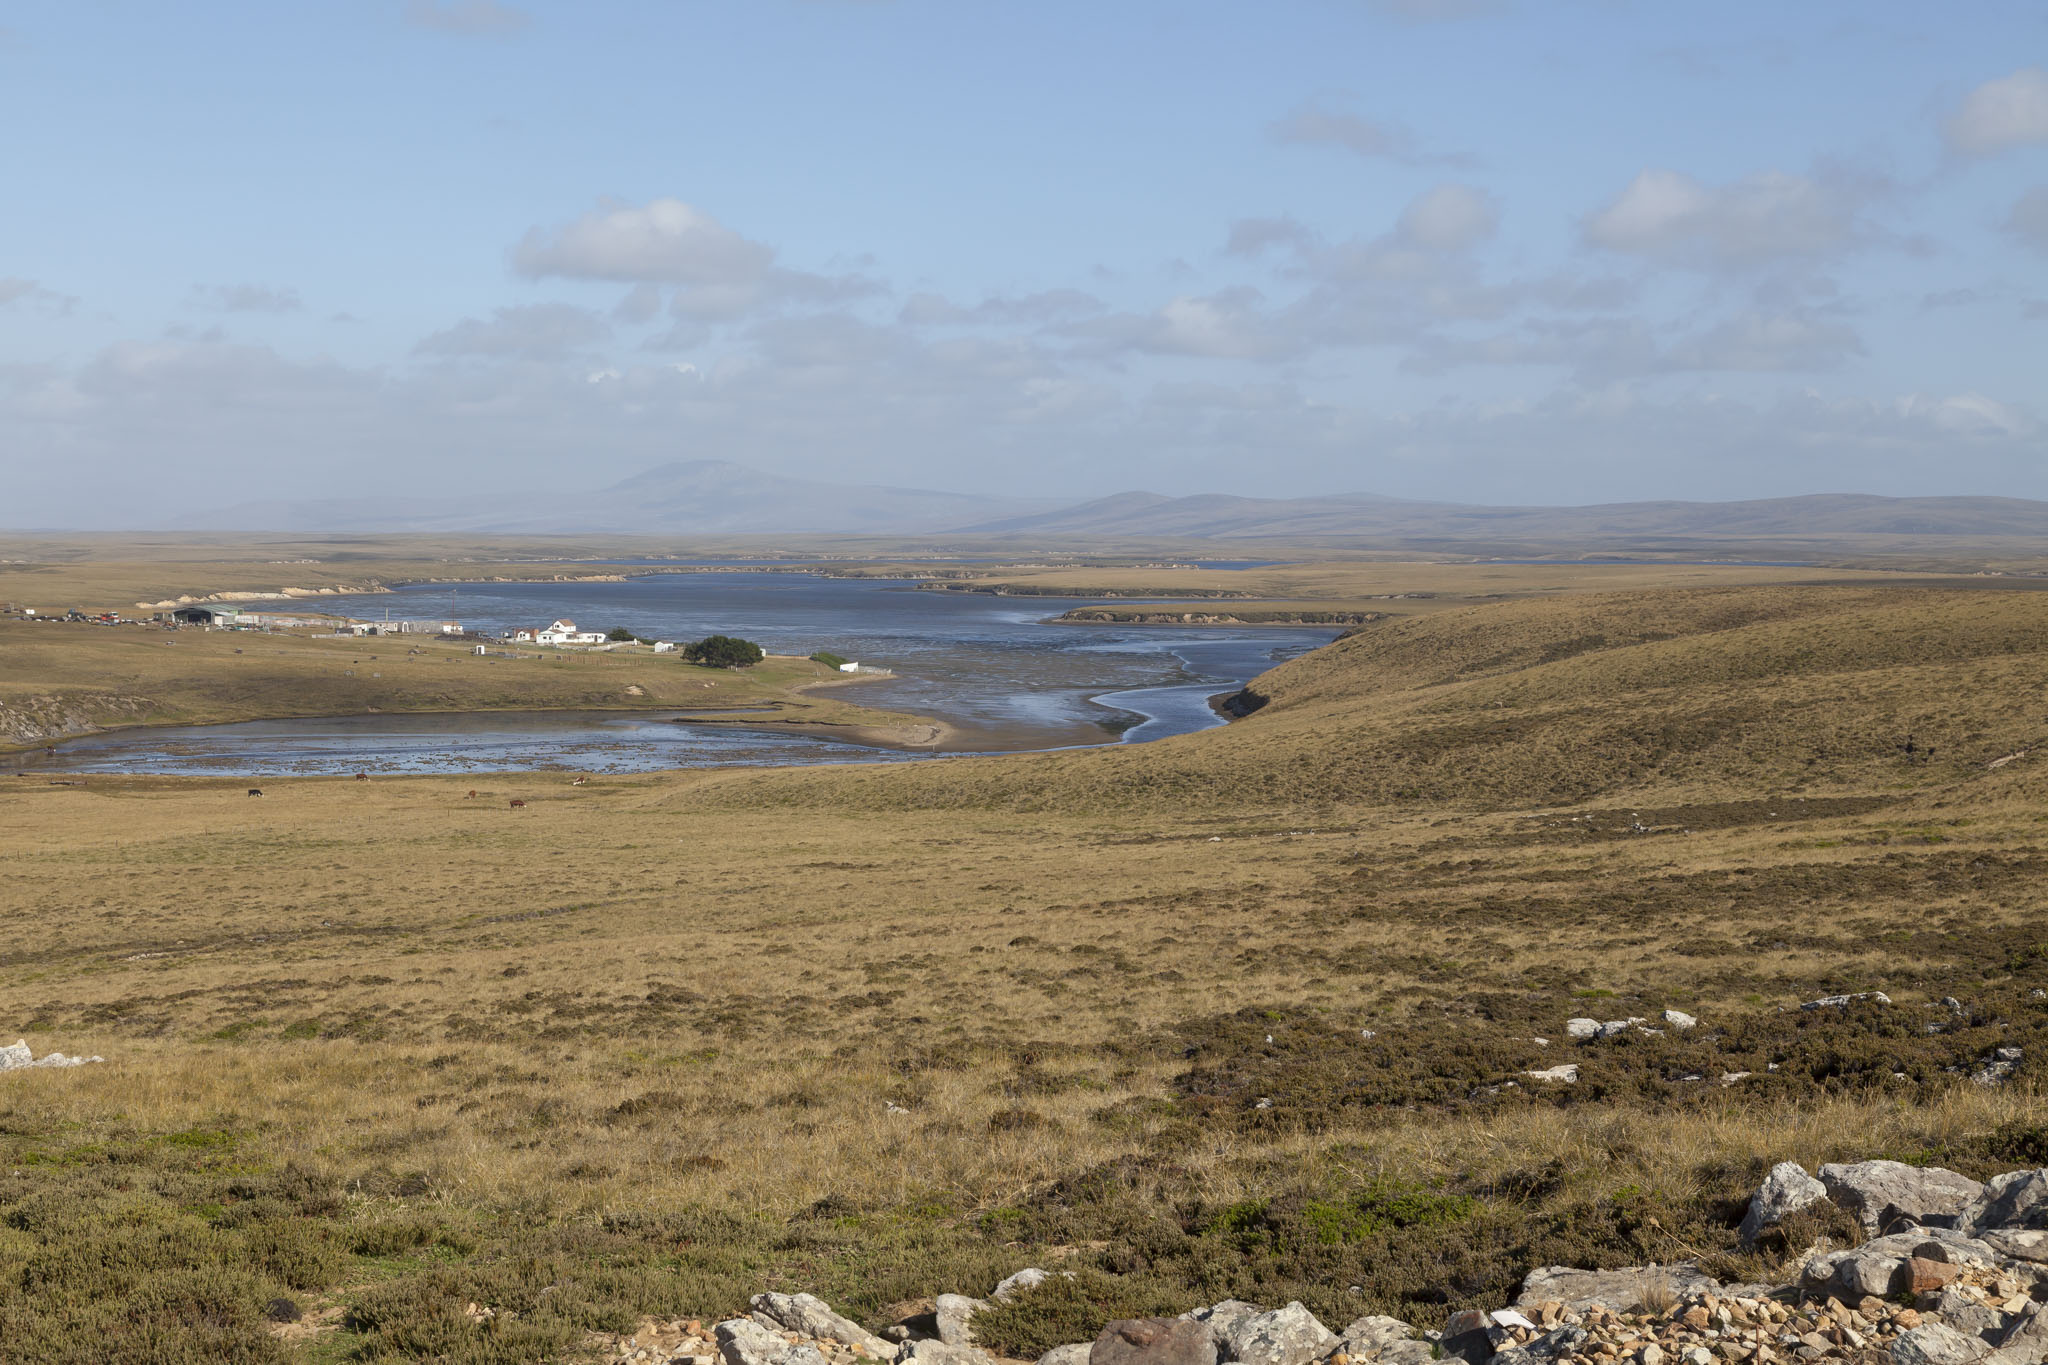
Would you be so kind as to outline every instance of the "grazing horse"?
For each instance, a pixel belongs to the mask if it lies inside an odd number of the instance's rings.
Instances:
[[[515,798],[510,800],[509,804],[509,808],[514,809],[523,809],[527,803],[524,800]]]
[[[354,775],[353,780],[360,782],[369,780],[367,772],[359,772]]]
[[[262,797],[264,794],[260,788],[251,788],[247,790],[247,797]]]
[[[474,789],[470,789],[467,793],[466,799],[474,799],[478,796],[478,792]]]
[[[587,776],[578,776],[572,780],[572,786],[582,786],[587,784],[588,780]]]

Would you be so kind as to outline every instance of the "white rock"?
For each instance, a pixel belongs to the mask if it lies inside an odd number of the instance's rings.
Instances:
[[[1673,1009],[1665,1009],[1662,1013],[1662,1020],[1672,1028],[1683,1031],[1695,1027],[1697,1023],[1695,1016]]]
[[[1918,1222],[1930,1215],[1956,1214],[1983,1192],[1983,1185],[1955,1172],[1936,1167],[1915,1167],[1889,1160],[1871,1160],[1853,1163],[1833,1163],[1820,1166],[1818,1176],[1834,1203],[1858,1217],[1868,1232],[1878,1233],[1885,1209],[1895,1207]]]
[[[1864,1001],[1887,1005],[1891,1003],[1890,997],[1882,991],[1871,991],[1830,996],[1804,1003],[1799,1007],[1803,1010],[1812,1010],[1822,1008],[1843,1008],[1852,1003]]]
[[[1280,1309],[1241,1318],[1221,1334],[1229,1359],[1247,1365],[1308,1365],[1329,1352],[1339,1339],[1297,1300]]]
[[[1777,1224],[1792,1213],[1826,1197],[1826,1187],[1796,1163],[1787,1161],[1774,1166],[1763,1183],[1754,1194],[1739,1231],[1740,1242],[1746,1247],[1752,1245],[1764,1229]]]
[[[938,1339],[950,1345],[965,1346],[972,1344],[971,1319],[976,1313],[989,1307],[986,1301],[958,1294],[942,1294],[937,1296],[935,1312]]]
[[[825,1358],[815,1347],[807,1344],[792,1345],[783,1335],[750,1319],[740,1318],[718,1323],[714,1329],[720,1357],[725,1365],[826,1365]]]
[[[1567,1020],[1565,1027],[1566,1035],[1575,1040],[1583,1040],[1593,1038],[1600,1032],[1600,1021],[1582,1017]]]
[[[1044,1270],[1034,1267],[1029,1267],[1020,1270],[997,1284],[992,1293],[992,1298],[998,1302],[1007,1303],[1014,1295],[1044,1282],[1049,1277]]]
[[[1524,1072],[1529,1077],[1545,1081],[1575,1083],[1578,1078],[1579,1066],[1575,1063],[1566,1063],[1543,1070]]]
[[[878,1359],[886,1359],[893,1355],[894,1347],[836,1312],[821,1299],[806,1293],[793,1294],[761,1293],[751,1299],[751,1308],[783,1329],[819,1339],[835,1340],[855,1347]]]
[[[1971,1365],[1989,1355],[1992,1348],[1980,1338],[1964,1334],[1942,1323],[1925,1323],[1902,1334],[1891,1345],[1891,1356],[1896,1365]]]
[[[23,1039],[10,1046],[0,1048],[0,1071],[16,1069],[33,1065],[32,1051]]]

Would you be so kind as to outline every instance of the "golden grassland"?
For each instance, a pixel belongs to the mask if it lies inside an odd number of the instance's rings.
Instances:
[[[875,742],[916,742],[933,734],[932,723],[920,717],[856,705],[835,670],[807,659],[775,655],[744,671],[698,667],[638,645],[606,651],[523,647],[477,656],[468,642],[431,635],[343,637],[306,631],[261,632],[17,620],[0,620],[0,750],[38,747],[61,734],[134,725],[192,725],[252,719],[404,712],[470,712],[548,709],[664,711],[671,714],[770,711],[749,721],[763,727],[822,730]]]
[[[1897,538],[1847,537],[1774,549],[1719,541],[1630,552],[1653,563],[1473,563],[1470,551],[1391,550],[1346,541],[1160,541],[1099,545],[1083,538],[768,536],[537,536],[433,534],[360,535],[151,533],[47,534],[0,531],[0,600],[54,613],[69,609],[133,611],[140,604],[228,595],[378,591],[405,582],[573,579],[686,569],[606,564],[607,560],[654,558],[745,558],[829,564],[833,573],[936,576],[986,587],[1007,584],[1034,591],[1239,592],[1350,609],[1397,594],[1396,612],[1424,611],[1473,600],[1559,591],[1896,577],[1902,572],[1964,577],[1979,574],[2042,575],[2048,563],[2031,544],[1935,538],[1904,551]],[[1177,562],[1221,556],[1281,560],[1274,566],[1235,571],[1176,568]],[[1686,561],[1766,558],[1812,561],[1809,569]],[[1558,545],[1500,548],[1506,558],[1547,558]],[[298,598],[297,607],[318,610],[316,595]]]
[[[986,1320],[985,1339],[1011,1356],[1084,1337],[1109,1316],[1237,1297],[1305,1301],[1327,1319],[1502,1301],[1532,1265],[1704,1258],[1728,1273],[1763,1274],[1782,1247],[1738,1258],[1732,1227],[1769,1163],[1891,1155],[1983,1172],[2048,1162],[2038,1078],[2048,1051],[2048,941],[2039,888],[2048,865],[2048,596],[1859,586],[1672,587],[1503,601],[1378,622],[1255,681],[1250,715],[1223,729],[1142,746],[901,765],[565,778],[266,779],[258,801],[237,781],[95,777],[84,789],[0,777],[0,1010],[41,1050],[104,1054],[104,1066],[0,1075],[0,1330],[22,1360],[66,1360],[84,1339],[176,1359],[569,1359],[645,1314],[725,1314],[759,1288],[812,1289],[877,1325],[908,1301],[1054,1261],[1078,1272]],[[1569,1045],[1566,1017],[1656,1017],[1666,1007],[1697,1014],[1699,1028]],[[347,1310],[288,1340],[260,1321],[272,1296]],[[2026,1048],[2012,1083],[1980,1088],[1967,1073],[2003,1044]],[[1895,1003],[1802,1011],[1818,995],[1873,990]],[[1570,1086],[1525,1075],[1570,1059],[1582,1069]],[[503,1310],[482,1328],[461,1312],[472,1301]]]

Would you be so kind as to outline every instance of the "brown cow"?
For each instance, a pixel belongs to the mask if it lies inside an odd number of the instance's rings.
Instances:
[[[587,776],[578,776],[572,780],[572,786],[582,786],[587,784],[588,780]]]
[[[467,793],[466,799],[474,799],[478,796],[478,792],[474,789],[470,789]]]
[[[509,808],[514,809],[523,809],[526,804],[524,800],[515,798],[510,800],[509,804]]]
[[[368,780],[368,774],[364,772],[360,772],[354,775],[354,780],[360,782]]]

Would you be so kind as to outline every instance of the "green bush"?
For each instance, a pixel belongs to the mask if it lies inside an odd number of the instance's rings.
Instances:
[[[683,653],[687,661],[705,666],[737,669],[757,664],[766,656],[759,645],[747,640],[721,635],[713,635],[685,646]]]

